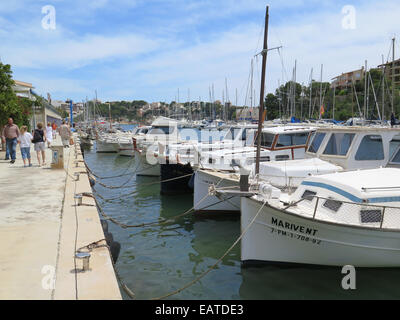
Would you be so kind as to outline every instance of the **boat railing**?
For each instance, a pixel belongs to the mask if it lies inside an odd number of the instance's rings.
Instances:
[[[340,200],[313,195],[309,195],[297,201],[287,205],[284,209],[285,210],[301,205],[302,209],[310,208],[310,215],[313,220],[329,222],[340,224],[378,229],[400,230],[400,207],[390,206],[385,206],[380,204],[376,204],[368,202],[353,202]]]

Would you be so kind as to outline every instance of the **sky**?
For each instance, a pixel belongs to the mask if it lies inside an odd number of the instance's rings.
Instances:
[[[368,67],[375,67],[385,60],[391,60],[391,39],[399,33],[398,16],[400,12],[399,0],[363,1],[293,0],[289,1],[269,0],[92,0],[0,0],[0,61],[12,65],[14,79],[32,83],[36,92],[44,96],[50,93],[53,99],[61,100],[72,99],[77,102],[97,96],[101,101],[139,100],[168,102],[178,100],[178,89],[180,102],[195,100],[209,101],[209,89],[214,84],[214,98],[221,100],[223,96],[236,104],[236,90],[239,105],[249,105],[250,62],[254,58],[254,88],[258,101],[261,78],[261,56],[257,55],[262,49],[266,5],[270,12],[268,39],[268,48],[283,47],[278,50],[269,50],[266,72],[266,92],[274,92],[279,83],[284,83],[292,78],[292,71],[296,61],[297,66],[296,81],[308,85],[313,68],[313,78],[319,82],[323,64],[322,81],[330,81],[336,75],[361,68],[368,60]],[[397,59],[400,55],[399,40],[394,51]],[[54,16],[47,9],[50,5],[54,10]],[[225,93],[225,82],[228,88]]]

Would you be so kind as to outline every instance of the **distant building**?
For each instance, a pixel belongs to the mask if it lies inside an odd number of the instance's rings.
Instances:
[[[399,59],[392,62],[387,62],[386,64],[380,65],[377,67],[380,68],[384,67],[386,78],[392,80],[393,74],[393,69],[394,71],[394,82],[395,86],[400,86],[400,59]]]
[[[246,107],[242,108],[237,108],[236,111],[236,120],[239,121],[254,121],[258,120],[259,116],[259,109],[258,107],[248,108],[250,107]]]
[[[32,89],[34,89],[33,85],[30,83],[14,80],[13,90],[18,97],[22,97],[27,98],[32,100],[33,99],[34,101],[32,94]]]
[[[333,81],[331,84],[331,88],[341,89],[345,89],[351,87],[356,84],[360,82],[361,82],[364,77],[365,72],[363,66],[361,69],[345,73],[343,73],[339,76],[336,77],[332,79]]]

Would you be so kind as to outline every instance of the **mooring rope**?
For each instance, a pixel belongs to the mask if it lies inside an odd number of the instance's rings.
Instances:
[[[136,297],[133,291],[125,284],[120,275],[116,267],[112,257],[111,249],[107,243],[106,239],[102,239],[97,241],[96,241],[89,244],[83,247],[79,248],[77,252],[81,252],[81,250],[86,249],[90,252],[94,249],[101,248],[103,247],[108,249],[109,254],[110,258],[113,268],[115,274],[120,285],[128,296],[132,299],[135,299]],[[98,244],[102,242],[106,242],[102,244]]]
[[[89,167],[86,161],[84,161],[84,163],[87,169],[90,173],[92,175],[98,179],[99,179],[103,180],[116,178],[126,176],[130,174],[131,173],[127,173],[128,170],[131,166],[134,161],[134,158],[133,158],[129,160],[129,164],[122,174],[121,174],[114,176],[110,176],[102,177],[94,173]]]
[[[100,199],[106,202],[110,202],[122,198],[133,195],[137,194],[140,191],[136,190],[132,192],[126,193],[113,198],[104,198],[99,192],[94,189],[93,190]],[[144,187],[153,185],[170,181],[177,180],[190,176],[192,176],[194,173],[175,178],[163,180],[161,181],[157,181],[149,183],[144,183],[140,184],[140,187]],[[131,187],[138,186],[136,185],[132,185]]]
[[[149,226],[159,226],[167,224],[172,222],[191,213],[195,210],[195,206],[192,207],[183,213],[173,217],[166,219],[163,220],[165,221],[157,221],[146,223],[139,224],[135,225],[129,225],[122,223],[106,214],[99,204],[96,198],[94,197],[97,206],[99,210],[101,215],[107,220],[108,220],[119,226],[123,229],[133,228],[137,228]],[[198,205],[204,201],[209,195],[208,194],[202,198],[197,204]]]
[[[197,282],[205,276],[215,268],[233,249],[239,242],[247,232],[249,229],[254,223],[259,215],[266,204],[268,200],[266,200],[260,208],[254,217],[248,225],[237,239],[227,251],[209,268],[199,276],[184,286],[172,292],[162,296],[160,297],[150,299],[153,300],[161,300],[171,296],[179,293],[188,288]]]
[[[189,174],[173,178],[147,183],[143,183],[139,186],[148,186],[156,184],[168,182],[182,179],[193,175],[195,173],[191,173]],[[131,188],[136,186],[136,183],[135,185],[123,186],[112,186],[104,184],[98,181],[96,181],[96,183],[103,187],[110,189],[114,189]],[[143,171],[145,171],[144,169]]]

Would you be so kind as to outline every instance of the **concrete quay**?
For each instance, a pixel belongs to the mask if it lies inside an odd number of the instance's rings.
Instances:
[[[92,192],[79,147],[64,148],[64,169],[51,169],[50,165],[52,154],[51,149],[46,149],[46,166],[40,168],[37,164],[36,155],[32,148],[31,152],[33,167],[24,167],[20,154],[19,147],[17,147],[17,162],[12,165],[4,159],[6,154],[0,151],[0,299],[5,300],[115,300],[122,299],[109,252],[106,247],[95,248],[91,252],[88,271],[82,272],[82,260],[75,259],[75,250],[105,238],[94,199],[83,196],[83,206],[77,206],[76,194]],[[59,137],[52,145],[62,145]],[[81,173],[77,182],[75,173]]]

